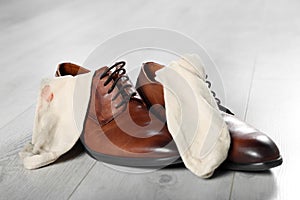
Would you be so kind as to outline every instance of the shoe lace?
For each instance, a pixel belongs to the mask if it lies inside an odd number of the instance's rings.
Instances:
[[[122,100],[119,104],[114,107],[117,108],[118,108],[124,105],[129,101],[131,97],[136,95],[137,94],[133,89],[130,93],[126,92],[126,89],[129,88],[133,88],[132,84],[130,84],[130,82],[129,78],[126,74],[126,69],[125,71],[124,67],[126,64],[126,62],[125,61],[116,62],[116,63],[110,67],[106,69],[100,77],[100,80],[107,76],[108,76],[107,80],[104,82],[104,86],[108,85],[111,81],[114,81],[111,87],[108,91],[108,95],[109,94],[113,91],[116,86],[120,81],[124,83],[127,82],[126,84],[122,84],[122,85],[119,89],[119,90],[112,99],[113,102],[118,96],[122,94],[123,95],[123,99]],[[111,73],[109,75],[109,72],[114,68],[116,69]]]
[[[207,83],[208,87],[210,90],[213,96],[214,97],[219,108],[219,110],[220,110],[229,114],[235,115],[229,110],[229,109],[221,105],[221,101],[220,99],[216,97],[216,93],[212,90],[211,91],[211,86],[212,86],[211,82],[206,79],[208,79],[208,75],[206,75],[205,80],[206,78],[205,82]]]

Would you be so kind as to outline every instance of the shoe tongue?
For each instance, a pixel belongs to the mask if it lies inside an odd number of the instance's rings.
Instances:
[[[108,92],[109,90],[120,75],[116,75],[105,87],[104,84],[108,79],[112,72],[109,71],[107,76],[106,76],[101,79],[100,80],[100,76],[108,69],[108,67],[104,67],[96,70],[93,81],[92,90],[92,97],[91,106],[95,105],[95,111],[90,113],[90,114],[97,118],[100,124],[101,125],[106,124],[122,112],[124,111],[124,107],[126,105],[117,108],[117,106],[123,102],[127,96],[133,93],[137,93],[133,87],[124,87],[125,85],[132,84],[130,80],[126,80],[126,77],[122,77],[117,83],[113,90],[109,94]]]
[[[102,125],[107,123],[113,119],[115,115],[122,112],[122,108],[116,108],[116,104],[117,106],[123,99],[123,98],[120,94],[116,99],[112,100],[114,96],[118,93],[119,89],[115,87],[112,92],[108,94],[108,91],[112,86],[114,82],[113,80],[108,83],[108,84],[104,86],[105,81],[107,80],[109,76],[106,76],[101,79],[100,80],[100,76],[108,69],[108,67],[104,67],[95,71],[94,78],[93,78],[91,95],[90,108],[89,116],[90,116],[95,119],[98,119],[99,124]]]
[[[130,99],[133,96],[135,96],[137,94],[136,90],[133,85],[133,84],[130,79],[125,78],[127,77],[124,77],[120,78],[120,79],[117,84],[118,89],[119,89],[123,88],[121,93],[123,96],[125,98],[129,96],[131,96]],[[126,87],[127,85],[131,85],[131,87]],[[132,95],[133,93],[134,95]]]

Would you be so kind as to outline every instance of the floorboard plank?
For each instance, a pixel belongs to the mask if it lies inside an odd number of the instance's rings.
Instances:
[[[299,114],[300,110],[298,106],[294,106],[300,102],[300,95],[292,92],[300,88],[300,80],[277,80],[271,79],[269,80],[255,80],[249,104],[249,108],[247,116],[247,121],[269,135],[277,144],[281,152],[284,161],[282,166],[273,169],[269,172],[256,174],[236,173],[233,190],[232,199],[294,199],[298,196],[297,185],[297,180],[300,179],[300,174],[298,168],[300,163],[297,155],[299,151],[298,141],[300,140],[300,136],[294,131],[298,129],[298,125],[293,119],[299,119]]]
[[[41,77],[53,76],[54,69],[59,62],[70,61],[81,64],[92,49],[107,38],[124,31],[139,27],[160,27],[177,30],[194,38],[205,47],[217,64],[223,77],[224,85],[227,98],[225,102],[239,117],[244,118],[253,70],[261,35],[262,21],[266,1],[257,0],[249,2],[228,1],[214,0],[205,2],[192,0],[184,3],[180,1],[121,1],[117,3],[110,1],[95,1],[87,3],[81,0],[60,2],[50,1],[45,4],[35,0],[19,1],[0,1],[0,21],[1,25],[0,40],[0,65],[3,76],[0,81],[0,128],[0,189],[1,197],[16,199],[64,199],[101,198],[130,199],[134,197],[138,199],[228,199],[230,195],[234,198],[241,197],[251,197],[252,193],[239,194],[239,189],[245,190],[252,187],[252,192],[268,190],[257,194],[268,198],[276,186],[267,186],[282,173],[274,174],[261,174],[257,175],[237,173],[236,184],[232,185],[235,172],[223,172],[209,180],[202,180],[194,176],[187,170],[182,168],[172,169],[165,169],[149,173],[131,174],[114,170],[92,159],[82,152],[82,147],[77,145],[75,149],[58,163],[33,171],[24,170],[17,155],[18,151],[30,140],[34,110],[34,106],[28,107],[35,103]],[[251,107],[247,119],[251,120],[250,115],[256,110]],[[251,100],[251,105],[256,105],[256,103]],[[253,121],[257,126],[260,121]],[[281,196],[287,193],[278,192]],[[167,8],[173,12],[166,12]],[[260,188],[258,184],[265,184]],[[280,191],[288,190],[284,187]]]
[[[85,179],[76,190],[71,197],[71,199],[81,199],[85,198],[92,199],[143,199],[147,200],[154,199],[201,199],[203,198],[208,200],[219,199],[228,199],[232,180],[232,172],[226,171],[221,171],[215,175],[212,179],[203,180],[194,175],[182,166],[177,168],[165,169],[149,172],[145,171],[144,174],[141,170],[137,170],[138,173],[132,173],[135,171],[132,168],[120,167],[104,164],[98,162]]]
[[[18,155],[18,153],[26,143],[30,142],[31,138],[33,117],[35,106],[31,106],[28,110],[19,116],[4,127],[0,129],[0,139],[1,143],[0,148],[0,191],[1,195],[0,199],[67,199],[80,182],[94,165],[95,161],[83,152],[83,149],[80,143],[79,143],[68,153],[63,156],[53,164],[36,170],[25,170]]]

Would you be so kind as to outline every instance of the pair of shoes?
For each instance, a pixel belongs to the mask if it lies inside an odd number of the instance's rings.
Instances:
[[[124,68],[125,62],[119,62],[109,68],[104,67],[96,71],[93,79],[91,96],[83,131],[80,138],[88,153],[96,159],[105,162],[120,165],[142,167],[164,166],[181,162],[180,156],[177,148],[167,128],[165,116],[163,92],[163,86],[155,80],[155,72],[165,66],[152,62],[144,63],[139,74],[137,81],[136,87],[134,88],[128,77]],[[222,116],[228,127],[231,138],[231,144],[226,161],[222,165],[224,168],[243,171],[259,171],[266,170],[281,165],[282,161],[279,151],[276,145],[268,136],[235,117],[231,111],[221,105],[219,100],[216,99],[220,110],[223,111]],[[56,76],[72,75],[73,76],[89,72],[87,69],[71,63],[63,63],[58,66]],[[155,104],[161,105],[156,108]]]

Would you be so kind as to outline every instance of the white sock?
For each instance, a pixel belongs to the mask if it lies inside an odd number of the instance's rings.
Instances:
[[[51,79],[44,79],[41,84],[36,110],[32,138],[32,142],[26,145],[19,155],[23,162],[25,168],[30,169],[35,169],[53,162],[73,147],[80,136],[82,129],[90,95],[91,82],[93,74],[92,72],[74,77],[70,76],[59,77]]]
[[[211,176],[216,168],[226,159],[230,143],[230,136],[226,125],[220,113],[215,100],[205,82],[205,72],[200,58],[195,55],[188,55],[176,61],[171,62],[169,65],[156,72],[156,80],[163,84],[167,123],[170,132],[176,144],[182,159],[186,167],[196,175],[203,178],[207,178]]]

